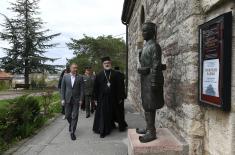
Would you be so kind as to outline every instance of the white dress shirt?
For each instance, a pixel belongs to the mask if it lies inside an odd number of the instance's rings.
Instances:
[[[75,80],[75,75],[71,74],[70,73],[71,77],[71,83],[72,87],[73,87]]]

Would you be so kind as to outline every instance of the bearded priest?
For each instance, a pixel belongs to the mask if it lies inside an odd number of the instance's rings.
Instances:
[[[117,105],[121,100],[119,88],[119,82],[117,72],[112,69],[112,63],[110,57],[104,57],[100,60],[102,61],[103,69],[100,73],[97,74],[94,85],[94,95],[95,99],[97,102],[97,106],[94,121],[93,127],[93,131],[98,134],[100,134],[100,137],[103,138],[111,133],[112,129],[116,128],[114,121],[115,117],[115,110],[117,110]]]

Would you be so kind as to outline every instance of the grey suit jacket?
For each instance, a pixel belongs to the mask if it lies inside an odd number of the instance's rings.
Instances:
[[[71,76],[70,74],[66,74],[66,76],[65,74],[62,80],[61,89],[61,93],[62,99],[63,101],[64,99],[65,103],[70,103],[72,96],[73,98],[77,104],[78,103],[80,102],[78,101],[82,101],[83,97],[83,80],[82,76],[78,75],[75,78],[74,84],[72,88],[71,80]]]

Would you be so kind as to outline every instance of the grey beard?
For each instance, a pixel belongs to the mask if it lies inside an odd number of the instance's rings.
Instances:
[[[110,70],[112,68],[110,67],[104,67],[105,70]]]

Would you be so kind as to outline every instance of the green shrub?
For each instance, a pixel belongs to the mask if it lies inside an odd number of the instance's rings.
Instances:
[[[49,97],[50,98],[50,102],[48,105],[48,112],[49,114],[45,116],[39,112],[43,109],[44,99],[44,97],[40,96],[27,96],[27,95],[19,97],[14,99],[8,100],[4,100],[3,104],[5,105],[0,107],[0,153],[1,155],[3,151],[7,149],[9,144],[10,144],[16,140],[19,140],[27,137],[34,133],[36,129],[40,128],[48,119],[48,118],[52,117],[54,113],[59,113],[61,110],[59,93],[54,93],[50,92],[48,97],[47,95],[49,94],[46,94],[46,98]],[[7,105],[5,102],[8,102]]]
[[[36,117],[40,112],[40,106],[38,100],[36,99],[32,96],[25,96],[27,95],[20,97],[14,100],[10,101],[13,109],[14,114],[19,115],[18,118],[19,118],[23,121],[32,121],[32,119]]]
[[[8,146],[8,145],[0,136],[0,154],[4,154],[3,153],[6,149]]]
[[[61,100],[61,98],[59,92],[54,92],[53,95],[53,99],[52,97],[53,102],[56,102]]]
[[[8,144],[12,142],[16,135],[15,130],[17,126],[17,124],[16,119],[10,116],[11,109],[9,104],[7,106],[0,108],[0,154],[1,154],[8,148]]]
[[[17,130],[16,134],[21,137],[24,138],[28,136],[33,133],[34,126],[33,125],[35,122],[40,113],[40,107],[39,103],[34,97],[30,96],[23,96],[13,101],[11,112],[11,116],[14,118],[17,118],[17,122],[18,122],[17,126]]]
[[[9,101],[13,99],[6,99],[4,100],[0,100],[0,109],[3,108],[5,108],[8,104],[9,106]]]
[[[46,117],[42,117],[44,116],[40,114],[40,116],[36,118],[34,125],[34,126],[36,129],[42,127],[45,123],[47,120],[47,118]]]
[[[15,129],[17,125],[16,123],[16,119],[10,116],[10,108],[6,107],[5,108],[1,108],[0,111],[0,139],[2,139],[6,142],[10,142],[13,137],[14,137],[14,133],[12,133],[14,129],[14,127]]]
[[[60,101],[56,101],[58,102],[54,102],[54,103],[50,105],[49,109],[49,113],[60,113],[62,109],[61,110],[61,105]]]
[[[43,125],[45,121],[44,121],[43,117],[40,113],[40,106],[38,100],[31,96],[23,96],[12,100],[11,100],[9,105],[3,108],[0,108],[0,150],[4,150],[5,147],[10,143],[16,139],[19,139],[27,137],[31,135],[36,129],[37,128]]]
[[[52,102],[53,94],[53,92],[49,90],[45,92],[44,92],[42,96],[43,98],[42,106],[43,106],[44,111],[44,115],[48,115],[49,113],[49,107]]]

